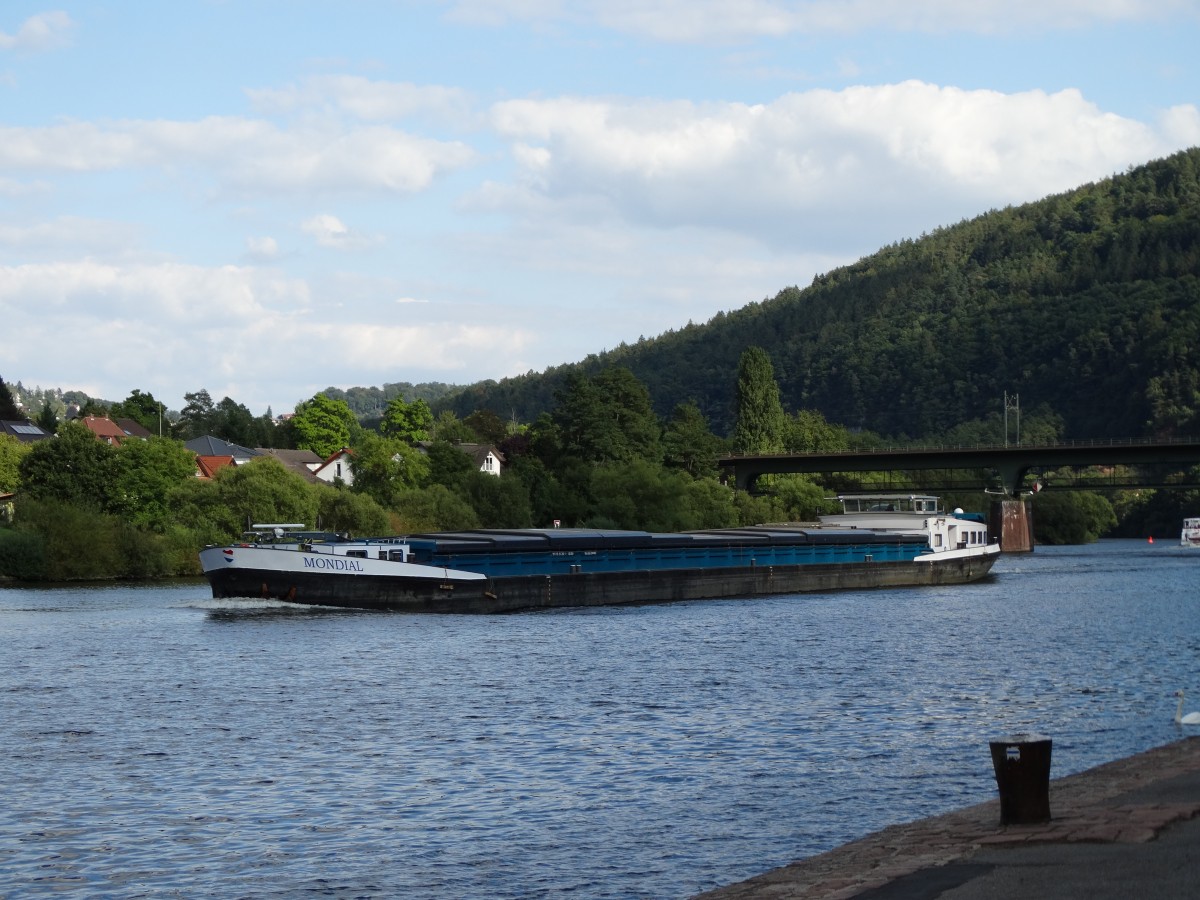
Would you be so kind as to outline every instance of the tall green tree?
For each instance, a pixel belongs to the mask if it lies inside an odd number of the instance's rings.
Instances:
[[[37,418],[36,423],[40,428],[48,434],[56,434],[59,424],[59,420],[56,414],[53,406],[49,403],[45,403],[42,408]]]
[[[627,368],[615,367],[590,378],[574,372],[568,376],[564,389],[557,394],[558,406],[554,418],[559,430],[562,452],[586,462],[630,461],[636,459],[661,462],[661,424],[653,409],[647,389]]]
[[[485,409],[479,409],[467,416],[463,421],[477,436],[479,440],[497,446],[509,435],[509,423],[499,417],[495,412]]]
[[[344,401],[331,399],[325,393],[318,393],[311,399],[300,404],[290,422],[297,436],[297,448],[309,449],[323,457],[327,457],[344,447],[351,446],[352,440],[361,430],[354,414]]]
[[[403,440],[411,444],[429,439],[429,434],[434,422],[434,418],[429,404],[424,399],[416,399],[410,403],[398,396],[389,401],[380,424],[380,431],[384,436]]]
[[[707,419],[693,400],[677,405],[664,431],[662,442],[664,453],[664,463],[669,467],[684,470],[696,478],[717,474],[716,461],[723,451],[723,441],[711,432]]]
[[[261,420],[255,417],[248,408],[226,396],[213,408],[212,419],[213,433],[222,439],[241,446],[252,447],[263,446],[264,435]]]
[[[125,400],[112,406],[109,411],[110,418],[130,418],[137,422],[154,435],[168,435],[170,423],[164,419],[165,407],[148,392],[144,393],[135,388]]]
[[[24,420],[25,417],[17,406],[14,398],[9,388],[0,377],[0,420]]]
[[[154,436],[144,441],[136,440],[123,442],[116,450],[118,465],[112,491],[111,509],[139,527],[163,533],[176,520],[174,503],[176,495],[181,487],[195,478],[196,470],[195,454],[173,439]]]
[[[734,453],[743,454],[778,453],[784,451],[784,439],[787,419],[781,404],[779,388],[769,355],[761,347],[751,346],[743,352],[739,361],[735,396],[737,415],[732,441]]]
[[[181,411],[178,424],[180,436],[186,441],[214,433],[216,421],[214,402],[206,388],[192,393],[184,393],[185,405]]]

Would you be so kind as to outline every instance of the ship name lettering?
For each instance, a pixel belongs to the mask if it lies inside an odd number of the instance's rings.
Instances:
[[[305,567],[341,571],[364,571],[360,560],[339,557],[325,556],[305,556],[303,562]]]

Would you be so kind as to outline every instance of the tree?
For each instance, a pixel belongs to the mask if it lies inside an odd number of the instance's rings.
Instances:
[[[113,405],[109,410],[109,414],[113,419],[120,418],[130,418],[137,422],[153,434],[163,435],[163,415],[165,411],[163,405],[149,393],[142,393],[139,389],[134,389],[126,400]]]
[[[772,490],[778,503],[782,504],[786,512],[786,519],[790,521],[815,522],[821,514],[838,512],[838,502],[826,500],[826,491],[815,483],[811,476],[800,474],[787,474],[773,477]]]
[[[85,398],[78,410],[78,417],[104,417],[108,416],[108,408],[95,398]]]
[[[1111,503],[1102,495],[1092,492],[1052,492],[1037,494],[1033,502],[1033,521],[1036,542],[1044,544],[1080,544],[1093,542],[1111,531],[1116,525],[1116,518]]]
[[[412,444],[429,439],[429,430],[434,423],[433,415],[428,403],[420,398],[408,404],[402,397],[394,397],[388,404],[380,425],[380,432],[386,436],[400,439]]]
[[[643,459],[619,464],[611,463],[595,467],[592,474],[592,494],[597,498],[594,513],[589,520],[594,526],[669,532],[688,529],[694,527],[693,510],[688,501],[688,486],[692,480],[684,473],[667,470]]]
[[[325,393],[318,393],[311,399],[298,405],[295,416],[290,421],[297,437],[297,448],[312,450],[322,457],[327,457],[344,447],[351,446],[353,437],[360,431],[355,415],[344,401],[331,399]]]
[[[497,528],[528,528],[532,523],[529,491],[520,479],[508,477],[496,477],[473,469],[462,481],[460,491],[472,506],[482,527]]]
[[[36,442],[20,463],[20,475],[24,493],[36,499],[58,500],[106,511],[110,505],[110,494],[117,479],[119,465],[115,450],[95,437],[83,424],[67,421],[61,426],[57,438]]]
[[[478,441],[478,436],[464,421],[459,419],[452,410],[444,410],[439,414],[428,432],[430,438],[436,441],[444,441],[452,443],[473,442]]]
[[[235,528],[243,528],[255,522],[315,524],[318,508],[317,488],[289,470],[273,456],[259,456],[242,465],[226,467],[217,472],[213,482],[217,489],[217,500],[228,513],[227,522]]]
[[[428,482],[430,470],[429,458],[401,440],[382,437],[372,432],[364,432],[354,450],[354,482],[352,490],[372,497],[377,503],[386,508],[395,508],[402,493],[419,487]]]
[[[186,402],[180,414],[179,423],[180,436],[185,440],[212,434],[214,430],[215,418],[215,408],[209,392],[204,388],[197,392],[184,394],[184,398]]]
[[[844,427],[831,425],[819,411],[802,409],[786,422],[785,433],[785,449],[791,453],[814,452],[828,452],[849,449],[849,435]]]
[[[716,474],[716,461],[723,449],[723,441],[711,432],[706,418],[693,400],[677,405],[665,429],[662,441],[665,464],[669,467],[684,470],[695,478]]]
[[[487,409],[477,409],[462,421],[478,436],[479,440],[492,445],[499,445],[509,434],[509,425],[494,412]]]
[[[430,466],[430,482],[454,489],[461,485],[477,468],[472,457],[452,444],[442,441],[436,441],[428,448],[428,458]]]
[[[382,535],[388,532],[389,526],[387,511],[369,495],[336,488],[324,488],[319,491],[319,525],[324,529],[339,532],[362,535]]]
[[[0,377],[0,420],[24,420],[25,416],[17,406],[14,398],[9,388]]]
[[[136,526],[162,532],[175,520],[175,496],[182,485],[194,479],[196,472],[195,454],[176,441],[156,436],[144,441],[136,440],[123,442],[116,450],[118,464],[116,476],[112,489],[112,510],[119,513]]]
[[[397,503],[397,516],[402,532],[416,532],[446,530],[456,531],[479,527],[478,517],[470,505],[462,498],[443,485],[433,484],[426,488],[402,492]]]
[[[261,421],[255,418],[248,408],[226,396],[212,410],[212,433],[216,436],[237,445],[249,447],[263,446],[264,435]]]
[[[661,461],[661,424],[652,407],[647,389],[627,368],[615,367],[590,378],[576,373],[569,375],[564,389],[556,394],[559,404],[553,419],[558,424],[564,453],[592,463],[641,459],[657,463]]]
[[[54,409],[50,403],[45,403],[42,408],[37,418],[36,423],[40,428],[48,434],[56,434],[59,425],[59,421]]]
[[[734,452],[740,454],[755,454],[778,453],[783,451],[786,416],[781,405],[779,389],[769,355],[761,347],[751,346],[743,352],[739,362],[735,397],[737,413],[732,442]]]
[[[11,492],[16,490],[20,482],[20,462],[30,452],[31,446],[23,443],[12,436],[7,434],[0,434],[0,492]]]

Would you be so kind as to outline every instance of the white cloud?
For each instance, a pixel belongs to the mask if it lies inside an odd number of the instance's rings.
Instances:
[[[170,172],[186,166],[202,168],[223,184],[245,191],[340,190],[387,190],[407,193],[427,188],[438,175],[472,164],[477,156],[465,143],[420,138],[391,128],[371,127],[345,130],[325,126],[285,130],[266,122],[242,118],[213,116],[199,121],[126,121],[103,124],[73,122],[43,127],[0,127],[0,166],[13,170],[90,172],[156,167]]]
[[[272,404],[278,411],[330,384],[355,385],[372,376],[381,382],[413,369],[444,373],[448,381],[471,360],[486,355],[506,371],[533,340],[529,332],[513,324],[435,320],[379,322],[376,310],[343,310],[335,322],[319,314],[329,300],[315,298],[307,281],[252,267],[204,267],[168,264],[123,267],[86,262],[0,267],[0,305],[6,309],[6,328],[23,337],[6,348],[5,364],[24,381],[83,389],[117,401],[134,388],[149,391],[172,407],[181,406],[184,393],[206,388],[216,398],[227,395],[258,410]],[[304,360],[309,383],[298,372],[296,360]]]
[[[363,121],[378,122],[396,121],[415,116],[426,116],[447,122],[466,124],[474,120],[470,94],[462,89],[435,85],[425,86],[404,82],[379,81],[351,75],[327,75],[309,77],[298,84],[280,88],[249,89],[245,92],[258,112],[270,116],[314,113],[343,114]]]
[[[1173,107],[1163,112],[1160,121],[1163,132],[1169,140],[1181,147],[1186,146],[1200,146],[1200,108],[1190,104]]]
[[[74,27],[74,22],[65,11],[49,11],[36,14],[25,20],[19,27],[15,34],[10,34],[0,31],[0,50],[41,51],[53,49],[67,45]]]
[[[582,199],[628,221],[661,227],[704,226],[754,233],[771,243],[841,240],[856,230],[884,242],[969,215],[997,205],[1027,201],[1092,180],[1181,148],[1180,135],[1194,133],[1197,109],[1189,106],[1170,111],[1161,130],[1102,111],[1073,90],[1008,94],[912,83],[788,94],[766,104],[621,101],[569,98],[504,102],[493,107],[493,127],[511,142],[521,184],[514,188],[491,187],[475,197],[480,206],[516,210],[536,196],[565,210],[583,208]]]
[[[32,182],[0,177],[0,196],[15,197],[26,196],[48,192],[51,188],[47,182],[37,181]]]
[[[1107,22],[1167,21],[1174,17],[1197,17],[1196,5],[1188,0],[976,0],[967,4],[959,0],[560,0],[456,0],[448,15],[455,21],[478,25],[498,25],[510,21],[555,22],[595,25],[667,42],[720,42],[797,34],[851,33],[885,28],[899,31],[997,33],[1076,29]]]
[[[268,236],[252,237],[247,238],[246,245],[248,258],[257,261],[268,261],[276,259],[279,255],[279,249],[277,241],[273,238]]]
[[[328,214],[320,214],[309,218],[301,224],[301,230],[315,239],[319,245],[329,248],[345,250],[362,248],[382,241],[381,237],[363,234],[350,230],[338,217]]]
[[[126,223],[73,216],[65,216],[52,220],[16,224],[0,222],[0,247],[22,254],[27,258],[32,255],[72,253],[119,253],[136,241],[138,229]]]

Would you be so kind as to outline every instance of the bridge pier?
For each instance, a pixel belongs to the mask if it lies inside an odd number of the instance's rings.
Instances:
[[[997,536],[1002,553],[1023,553],[1032,552],[1034,548],[1031,506],[1027,500],[993,500],[989,512],[988,533]]]

